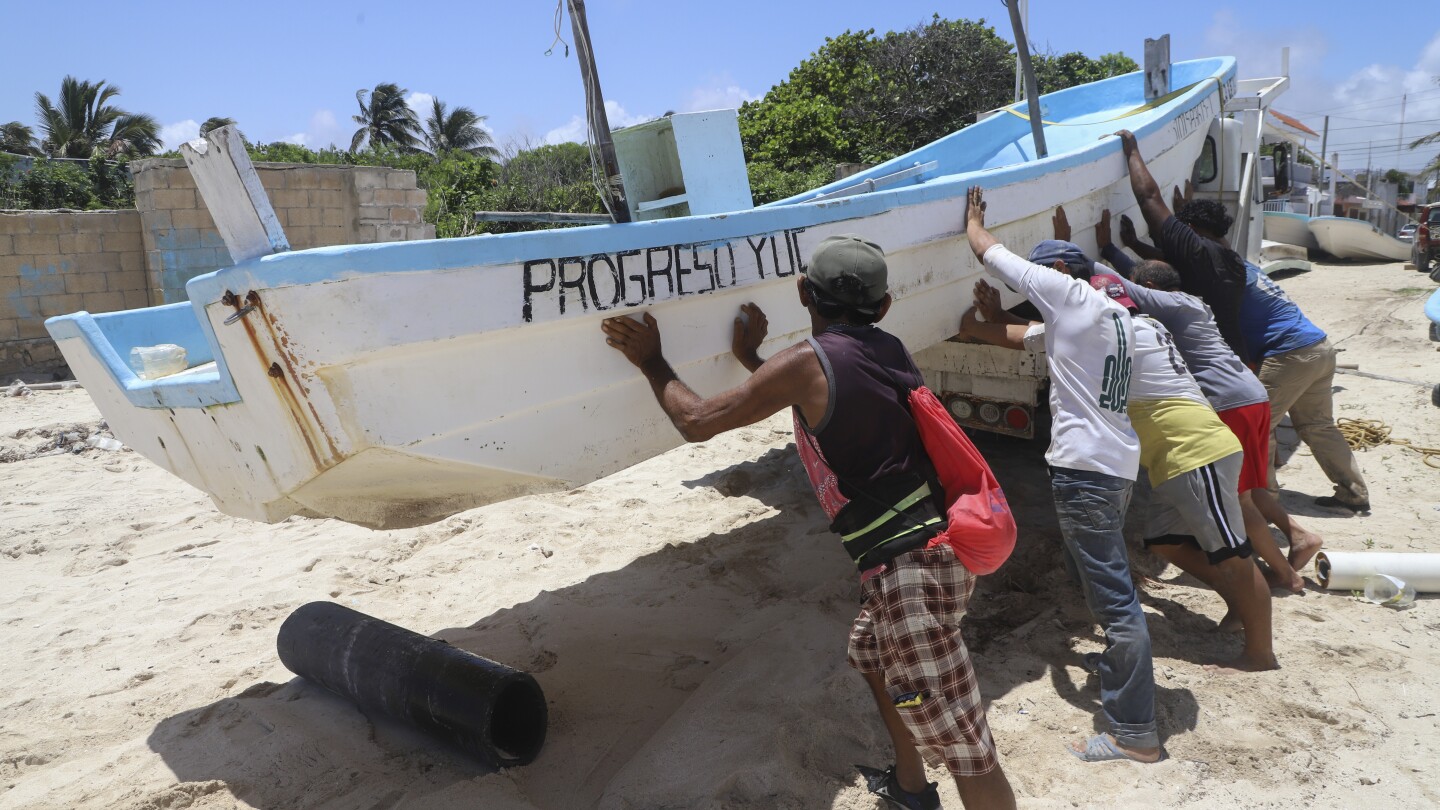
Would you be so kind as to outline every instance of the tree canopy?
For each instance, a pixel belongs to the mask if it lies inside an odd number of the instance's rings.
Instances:
[[[488,131],[482,126],[487,117],[476,114],[470,107],[459,106],[447,112],[447,105],[436,97],[432,101],[432,109],[425,120],[423,137],[426,150],[438,157],[446,152],[457,151],[465,152],[478,157],[499,157],[499,151],[495,147]]]
[[[761,99],[741,106],[740,126],[756,202],[766,202],[809,189],[832,178],[834,163],[879,163],[972,124],[977,114],[1011,103],[1016,62],[1012,46],[983,21],[949,20],[938,17],[908,30],[876,36],[873,30],[847,31],[829,40]],[[1093,60],[1079,53],[1037,55],[1033,60],[1041,93],[1139,69],[1135,62],[1122,54],[1108,54]]]
[[[42,137],[40,148],[47,156],[56,157],[88,158],[97,151],[112,157],[118,155],[143,156],[155,153],[160,148],[159,125],[150,115],[131,113],[108,102],[120,95],[120,89],[103,81],[93,83],[66,76],[62,82],[60,92],[55,103],[44,93],[35,92],[36,110]]]
[[[199,136],[204,138],[210,131],[237,123],[234,119],[227,117],[211,117],[199,126]]]
[[[22,155],[33,155],[38,153],[32,128],[18,121],[13,121],[0,125],[0,152],[5,152]]]
[[[360,112],[351,119],[360,126],[352,138],[350,152],[357,152],[367,142],[373,147],[393,146],[403,150],[414,150],[420,143],[420,125],[418,119],[405,100],[405,96],[409,91],[393,83],[379,83],[371,92],[362,88],[355,93]]]
[[[1433,157],[1417,174],[1417,179],[1440,179],[1440,152]],[[1432,144],[1440,143],[1440,130],[1417,139],[1410,144],[1409,148],[1413,150]],[[1440,75],[1434,78],[1436,84],[1440,86]]]

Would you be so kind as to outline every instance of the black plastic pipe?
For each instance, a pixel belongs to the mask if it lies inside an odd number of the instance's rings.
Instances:
[[[543,693],[533,676],[335,603],[314,601],[297,609],[281,625],[276,643],[280,659],[290,671],[356,703],[359,707],[404,722],[497,768],[531,763],[542,748],[549,716]]]

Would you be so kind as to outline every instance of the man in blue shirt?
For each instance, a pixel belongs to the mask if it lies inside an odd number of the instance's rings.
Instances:
[[[1367,487],[1353,453],[1334,421],[1332,388],[1336,365],[1336,352],[1323,331],[1316,327],[1270,278],[1247,261],[1247,285],[1240,312],[1242,330],[1250,354],[1249,361],[1258,366],[1258,376],[1269,393],[1272,406],[1272,432],[1287,411],[1301,440],[1309,446],[1315,459],[1334,486],[1334,495],[1317,498],[1316,504],[1362,512],[1370,507]],[[1270,490],[1277,488],[1272,466]]]

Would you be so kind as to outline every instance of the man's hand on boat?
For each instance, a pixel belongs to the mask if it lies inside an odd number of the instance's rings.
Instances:
[[[1121,139],[1123,153],[1129,158],[1130,154],[1138,149],[1138,144],[1135,135],[1129,129],[1123,129],[1113,133]]]
[[[1120,216],[1119,231],[1122,244],[1133,249],[1135,244],[1139,242],[1139,238],[1132,219],[1127,215]]]
[[[663,361],[660,333],[657,320],[647,312],[642,314],[643,321],[638,321],[627,316],[609,318],[602,321],[601,327],[606,337],[606,343],[622,352],[629,361],[643,371],[647,363]]]
[[[1097,223],[1095,233],[1097,245],[1097,251],[1102,254],[1105,249],[1113,244],[1111,220],[1111,211],[1107,208],[1102,210],[1102,212],[1099,222]]]
[[[746,303],[740,307],[740,313],[735,319],[732,340],[732,353],[752,374],[764,361],[758,356],[758,349],[767,337],[768,329],[768,321],[763,311],[755,303]]]
[[[977,258],[983,260],[985,251],[998,242],[993,235],[988,232],[984,225],[984,218],[986,207],[983,197],[983,190],[978,186],[973,186],[968,189],[965,216],[965,222],[968,241]]]
[[[987,323],[1001,323],[1005,321],[1005,310],[1001,303],[999,291],[983,280],[978,280],[974,285],[974,306]]]
[[[1068,242],[1072,242],[1072,230],[1068,221],[1068,217],[1062,205],[1057,205],[1052,219],[1053,237],[1056,240]]]

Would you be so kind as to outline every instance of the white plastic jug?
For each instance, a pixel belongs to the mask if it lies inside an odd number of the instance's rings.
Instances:
[[[174,344],[161,344],[154,346],[131,348],[129,364],[132,369],[141,379],[152,380],[180,372],[187,368],[186,350],[182,347]]]

